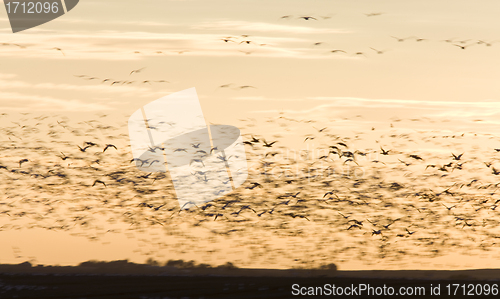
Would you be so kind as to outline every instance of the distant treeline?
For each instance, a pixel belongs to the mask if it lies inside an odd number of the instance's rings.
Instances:
[[[163,272],[174,272],[177,270],[212,269],[238,269],[233,263],[229,262],[222,265],[214,266],[202,263],[197,265],[194,261],[172,260],[163,263],[150,258],[143,264],[134,263],[127,260],[107,261],[98,261],[92,260],[83,262],[76,266],[61,266],[41,265],[33,266],[30,262],[26,262],[19,264],[0,264],[0,273],[20,272],[27,273],[25,272],[57,273],[61,272],[76,273],[105,273],[128,274],[134,273],[141,274],[159,274]]]
[[[33,266],[30,262],[26,262],[18,264],[0,264],[0,273],[44,273],[49,274],[53,273],[72,274],[99,274],[150,275],[159,275],[163,274],[170,275],[191,275],[199,273],[203,275],[217,273],[244,272],[255,273],[261,271],[272,271],[281,272],[289,270],[257,269],[245,269],[239,268],[231,262],[226,262],[225,264],[214,266],[203,263],[198,264],[194,261],[174,260],[169,260],[165,262],[160,262],[150,258],[143,264],[134,263],[127,260],[107,261],[98,261],[92,260],[83,262],[76,266],[65,266],[39,265]],[[337,268],[335,264],[328,264],[315,269],[289,269],[292,271],[297,271],[301,272],[306,271],[335,272]]]

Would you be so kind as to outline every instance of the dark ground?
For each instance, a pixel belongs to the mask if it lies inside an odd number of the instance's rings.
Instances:
[[[476,295],[463,295],[461,286],[455,296],[446,296],[447,284],[465,284],[466,294],[471,288],[475,288],[477,293],[480,288],[485,292],[485,283],[491,288],[495,284],[500,285],[500,270],[436,271],[338,271],[334,269],[320,270],[286,270],[242,269],[223,267],[198,269],[200,268],[182,269],[174,267],[132,264],[126,261],[117,261],[108,263],[88,262],[75,267],[51,267],[43,266],[33,267],[28,263],[16,265],[0,265],[0,298],[134,298],[140,299],[193,298],[293,298],[310,296],[293,296],[294,284],[300,285],[305,293],[312,290],[308,287],[322,287],[326,284],[347,287],[365,284],[373,288],[393,287],[397,291],[402,287],[425,287],[425,295],[402,296],[368,295],[366,291],[358,296],[322,296],[342,298],[389,298],[430,298],[445,297],[450,298],[481,297]],[[431,283],[434,288],[441,284],[441,295],[430,295]],[[491,290],[489,298],[500,298],[500,290],[494,295]]]

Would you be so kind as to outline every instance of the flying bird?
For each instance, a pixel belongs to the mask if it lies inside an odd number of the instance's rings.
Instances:
[[[18,162],[19,163],[19,167],[21,167],[23,163],[29,162],[29,160],[27,159],[23,159]]]
[[[70,157],[66,156],[63,152],[59,152],[61,153],[61,156],[57,156],[59,157],[64,161],[65,160],[69,158]]]
[[[264,140],[263,141],[264,145],[263,146],[268,148],[272,147],[273,144],[277,142],[278,141],[275,141],[268,143]]]
[[[96,143],[92,142],[84,142],[84,145],[93,146],[98,146]]]
[[[230,84],[224,84],[219,86],[218,88],[228,88],[234,84],[232,83],[228,83]]]
[[[456,205],[451,206],[449,207],[443,204],[442,205],[449,211],[452,209],[456,207]]]
[[[389,155],[390,150],[385,150],[381,147],[380,146],[381,152],[381,154],[384,155]]]
[[[417,160],[423,160],[421,157],[415,154],[410,154],[409,157],[414,159]]]
[[[412,163],[408,163],[399,159],[398,160],[402,163],[406,165],[404,166],[410,166],[411,164]]]
[[[83,148],[78,145],[77,145],[80,151],[82,152],[86,152],[87,149],[91,147],[92,146],[88,145]]]
[[[471,46],[475,44],[464,45],[452,44],[453,45],[458,47],[462,49],[463,50],[467,49],[466,48]]]
[[[409,231],[406,227],[405,229],[408,235],[412,235],[417,231]]]
[[[390,36],[395,39],[399,42],[403,42],[407,39],[412,38],[412,37],[401,38],[393,36]]]
[[[499,41],[485,42],[487,41],[478,40],[477,44],[483,44],[488,47],[492,46],[493,42],[494,43]]]
[[[371,49],[377,53],[378,54],[382,54],[386,52],[388,50],[378,50],[374,48],[370,47],[370,49]]]
[[[55,47],[53,48],[52,49],[52,50],[56,50],[61,52],[63,55],[64,57],[65,55],[65,54],[61,48]]]
[[[366,16],[369,17],[379,16],[383,14],[382,12],[376,12],[374,13],[365,13]]]
[[[353,224],[351,225],[346,229],[349,230],[352,228],[356,228],[361,229],[361,227],[360,226],[356,224]]]
[[[92,186],[93,187],[98,183],[102,184],[106,187],[107,187],[105,183],[106,182],[104,182],[100,180],[95,180]]]
[[[261,187],[263,187],[260,183],[254,182],[251,183],[252,186],[247,187],[244,189],[248,189],[252,190],[257,187],[263,188]]]
[[[104,153],[108,148],[115,148],[113,149],[117,150],[116,146],[112,144],[106,144],[105,148],[103,150]]]
[[[131,75],[135,73],[139,73],[147,67],[142,67],[142,68],[134,70],[131,71],[129,75]]]
[[[303,19],[307,21],[310,20],[317,20],[317,19],[311,16],[301,16],[303,17],[299,17],[299,19]]]

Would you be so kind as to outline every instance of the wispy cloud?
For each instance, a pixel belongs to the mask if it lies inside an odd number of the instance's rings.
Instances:
[[[13,45],[8,45],[0,47],[0,57],[16,57],[77,60],[138,60],[148,57],[168,55],[209,56],[242,56],[249,55],[260,57],[298,58],[304,59],[315,58],[326,58],[328,53],[315,51],[311,48],[303,48],[303,45],[312,42],[305,37],[301,38],[295,37],[276,37],[253,35],[251,45],[242,44],[239,39],[234,42],[225,42],[221,39],[224,35],[212,33],[163,33],[143,31],[124,32],[114,31],[100,31],[96,32],[84,31],[68,31],[58,32],[34,27],[31,31],[16,36],[15,43],[26,48]],[[0,40],[8,40],[12,37],[10,32],[0,33]],[[344,58],[339,55],[333,58]],[[62,52],[55,49],[60,48]]]
[[[113,86],[95,83],[90,83],[82,85],[73,84],[41,83],[35,84],[20,80],[15,80],[16,75],[12,74],[0,73],[0,109],[5,110],[24,110],[26,106],[31,110],[86,111],[97,111],[115,109],[123,106],[123,103],[131,100],[156,98],[165,94],[165,89],[158,91],[153,90],[144,85],[115,85]]]
[[[144,21],[125,21],[103,20],[83,19],[67,18],[61,18],[56,21],[63,23],[78,24],[87,24],[103,26],[104,24],[109,25],[128,26],[126,25],[135,26],[139,26],[162,27],[167,27],[174,26],[174,24],[164,22]]]
[[[47,90],[67,91],[84,92],[90,92],[102,94],[102,93],[111,94],[126,94],[130,95],[137,94],[137,95],[149,92],[149,89],[141,86],[121,85],[117,85],[113,86],[97,84],[98,85],[81,85],[67,84],[45,83],[32,84],[24,81],[16,80],[5,80],[14,78],[17,75],[9,74],[0,74],[0,88],[3,90],[12,89],[16,89]]]
[[[459,109],[491,109],[500,110],[500,102],[496,100],[487,100],[466,102],[448,101],[403,100],[399,99],[375,99],[351,97],[310,97],[306,100],[311,100],[330,101],[336,106],[354,106],[359,107],[359,106],[386,107],[394,108],[405,107],[409,107],[422,108],[426,107],[443,108],[452,110]]]
[[[0,79],[9,79],[13,78],[17,76],[17,74],[10,74],[4,73],[0,73]]]
[[[16,92],[0,92],[0,108],[4,111],[10,110],[19,111],[26,111],[28,106],[30,111],[98,111],[109,110],[112,108],[102,103],[89,103],[81,100],[73,99],[63,99],[47,96],[29,95]]]
[[[307,103],[308,109],[288,109],[284,112],[297,115],[313,115],[317,116],[336,115],[340,115],[345,112],[354,113],[357,111],[361,113],[382,114],[392,113],[403,116],[411,115],[421,117],[432,117],[442,119],[459,119],[496,118],[500,113],[500,101],[488,100],[463,102],[451,101],[427,101],[392,99],[375,99],[351,97],[309,97],[302,100]],[[276,113],[281,112],[284,110],[270,109],[256,111],[256,113]],[[259,102],[264,99],[258,98]],[[246,99],[251,101],[251,98]]]
[[[246,101],[288,101],[286,102],[293,101],[303,101],[303,99],[294,99],[274,98],[270,98],[262,96],[239,96],[237,97],[232,97],[231,100]]]

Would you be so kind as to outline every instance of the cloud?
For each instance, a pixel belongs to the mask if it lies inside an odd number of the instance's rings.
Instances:
[[[10,79],[18,76],[16,75],[18,74],[10,74],[4,73],[0,73],[0,80],[3,79]]]
[[[80,111],[84,112],[91,111],[102,111],[111,109],[109,106],[98,103],[89,103],[74,99],[60,99],[46,96],[30,95],[14,92],[0,92],[0,108],[3,111],[9,110],[26,111]]]
[[[324,28],[317,28],[301,26],[297,26],[258,22],[234,21],[217,21],[215,22],[207,22],[196,25],[191,28],[195,29],[216,30],[229,30],[251,32],[275,32],[282,33],[305,34],[313,34],[350,33],[350,31],[340,29]]]
[[[302,101],[302,99],[294,99],[274,98],[269,98],[262,96],[239,96],[237,97],[232,97],[231,100],[246,101],[288,101],[286,102],[293,101]]]
[[[21,48],[13,45],[3,46],[0,52],[0,57],[13,57],[76,60],[138,60],[148,57],[159,57],[167,55],[210,56],[243,56],[250,55],[252,57],[309,58],[318,59],[325,58],[328,53],[324,52],[318,52],[313,49],[302,48],[305,43],[309,44],[311,41],[305,38],[287,37],[252,36],[253,44],[240,44],[240,39],[233,43],[227,43],[221,40],[223,35],[210,33],[164,33],[141,31],[135,31],[123,32],[111,30],[94,32],[88,31],[66,31],[60,32],[38,28],[34,28],[28,32],[17,36],[15,43],[25,47]],[[7,40],[11,33],[0,33],[0,40]],[[56,47],[62,49],[62,53],[54,48]],[[341,59],[346,57],[334,56]]]
[[[460,109],[496,109],[500,110],[500,102],[495,100],[489,100],[465,102],[447,101],[406,100],[396,99],[374,99],[350,97],[310,97],[306,100],[312,100],[329,101],[335,103],[336,106],[364,106],[396,108],[402,107],[429,108],[441,108],[453,110]]]
[[[53,83],[41,83],[35,84],[18,80],[7,80],[16,76],[12,74],[0,74],[0,110],[26,110],[26,106],[31,110],[45,110],[74,111],[98,111],[114,109],[122,107],[124,103],[131,100],[157,98],[163,96],[167,90],[162,88],[161,91],[152,90],[144,85],[115,85],[113,86],[96,83],[90,83],[90,85],[59,84]]]
[[[65,91],[88,92],[92,92],[102,94],[102,93],[119,94],[128,94],[126,95],[136,94],[140,95],[150,91],[149,89],[141,86],[119,85],[112,86],[99,84],[95,85],[80,85],[64,84],[46,83],[32,84],[27,82],[15,80],[3,80],[15,77],[13,74],[0,74],[0,87],[2,90],[11,89],[22,89],[26,90],[28,89],[32,90],[36,89]]]
[[[109,20],[105,21],[101,20],[85,19],[63,18],[58,20],[58,22],[63,22],[73,24],[90,24],[94,25],[98,24],[100,26],[105,25],[103,24],[110,25],[116,25],[121,26],[125,25],[140,26],[163,27],[174,26],[173,24],[163,22],[143,21],[115,21]]]
[[[375,99],[351,97],[309,97],[302,100],[307,104],[308,109],[303,109],[302,105],[300,109],[288,109],[283,112],[295,115],[313,115],[318,117],[335,115],[339,116],[346,113],[362,113],[376,115],[389,114],[400,115],[401,117],[412,115],[415,117],[429,117],[441,119],[452,119],[471,120],[481,118],[485,120],[497,122],[497,115],[500,115],[500,102],[492,100],[462,102],[450,101],[426,101],[394,99]],[[278,113],[284,110],[269,109],[265,110],[256,111],[253,113]],[[265,100],[258,97],[259,101]]]

